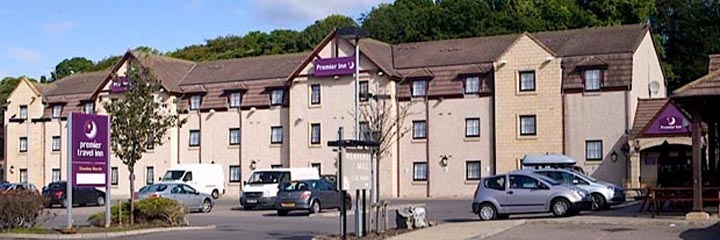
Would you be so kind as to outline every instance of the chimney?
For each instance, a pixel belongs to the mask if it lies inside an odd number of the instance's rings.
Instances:
[[[709,56],[709,71],[707,72],[711,72],[715,71],[720,70],[720,54],[714,54]]]

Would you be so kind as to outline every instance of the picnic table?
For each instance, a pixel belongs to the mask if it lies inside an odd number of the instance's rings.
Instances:
[[[689,187],[648,187],[643,189],[631,189],[631,191],[636,191],[639,195],[634,199],[643,201],[639,210],[640,211],[650,211],[654,214],[652,216],[660,215],[666,204],[670,210],[671,209],[675,210],[679,209],[684,210],[690,208],[693,201],[693,188]],[[718,213],[720,216],[720,187],[704,187],[702,202],[714,202],[718,203]]]

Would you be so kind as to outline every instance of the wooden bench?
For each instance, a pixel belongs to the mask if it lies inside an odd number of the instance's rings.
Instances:
[[[646,202],[649,202],[647,209],[649,212],[651,205],[654,209],[652,217],[659,215],[665,202],[672,204],[675,203],[689,203],[693,202],[693,192],[692,188],[648,188],[648,199],[644,200],[640,210],[644,207]],[[703,190],[703,196],[709,196],[713,194],[704,194],[707,193],[717,193],[717,195],[713,197],[702,197],[702,202],[718,202],[718,213],[720,217],[720,189],[716,188],[707,188]]]

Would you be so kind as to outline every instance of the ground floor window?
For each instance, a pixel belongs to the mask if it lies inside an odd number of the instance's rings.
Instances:
[[[229,168],[229,182],[240,182],[241,180],[240,172],[241,168],[239,165],[231,165]]]
[[[413,164],[413,181],[426,181],[427,179],[427,163],[425,162],[416,162],[414,163]]]
[[[154,184],[154,167],[151,166],[146,168],[146,183],[147,185],[151,185]]]
[[[283,165],[281,164],[272,164],[271,167],[271,169],[282,168],[283,168]]]
[[[466,180],[479,180],[481,177],[481,161],[476,160],[472,160],[470,161],[466,161]]]
[[[55,169],[52,169],[52,174],[51,178],[52,182],[57,182],[61,180],[61,169],[57,168],[53,168]]]
[[[111,185],[118,185],[118,168],[116,167],[112,167],[111,170]]]
[[[317,169],[319,175],[322,175],[322,172],[321,163],[313,163],[312,162],[311,167]]]
[[[22,183],[27,183],[28,181],[28,174],[27,169],[20,169],[19,172],[19,182]]]
[[[603,145],[601,140],[589,140],[587,141],[586,142],[586,159],[589,160],[593,160],[597,161],[602,160]]]

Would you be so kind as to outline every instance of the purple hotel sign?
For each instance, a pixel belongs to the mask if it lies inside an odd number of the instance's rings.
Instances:
[[[349,57],[343,57],[333,58],[319,59],[315,60],[314,65],[314,76],[319,77],[325,76],[342,75],[346,75],[355,73],[355,59],[354,55]]]
[[[92,115],[77,113],[71,113],[69,123],[70,123],[69,136],[71,163],[73,186],[103,187],[107,186],[107,178],[109,158],[109,117],[100,115]]]
[[[669,102],[665,107],[661,109],[660,113],[654,121],[650,126],[646,128],[645,133],[650,135],[671,134],[686,134],[691,132],[691,129],[689,125],[689,121],[682,112],[679,111],[676,106]]]
[[[124,92],[128,90],[129,82],[127,78],[125,77],[119,77],[116,79],[112,80],[110,88],[110,92],[113,93],[120,93]]]

